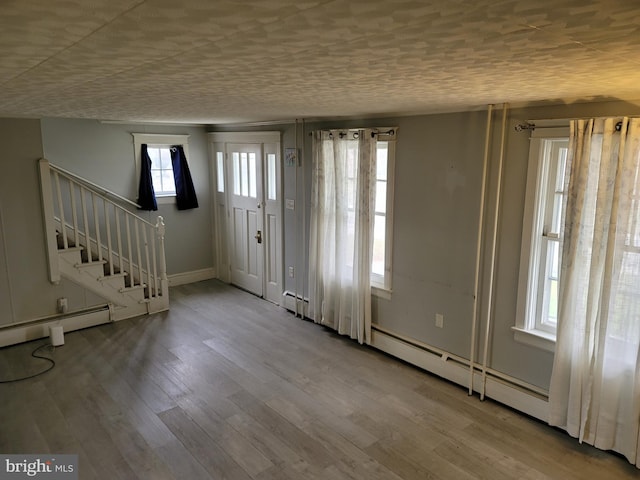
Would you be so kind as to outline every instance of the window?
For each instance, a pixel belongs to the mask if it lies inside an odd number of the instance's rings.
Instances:
[[[277,201],[277,188],[276,165],[276,153],[267,153],[267,200],[273,201]]]
[[[224,187],[225,183],[224,178],[224,156],[223,152],[219,151],[216,154],[216,166],[217,192],[224,193],[225,189]]]
[[[162,145],[148,145],[148,153],[151,160],[151,171],[154,190],[156,197],[169,196],[175,195],[176,192],[170,153],[170,147]]]
[[[374,232],[373,256],[372,261],[372,284],[375,294],[385,296],[384,292],[390,292],[391,286],[392,235],[393,229],[392,219],[393,203],[393,181],[395,153],[395,141],[380,134],[377,141],[376,158],[377,163]]]
[[[238,196],[249,197],[257,199],[257,158],[255,152],[232,152],[234,187],[233,194]]]
[[[376,295],[389,298],[391,287],[391,250],[393,191],[393,175],[395,144],[394,140],[386,139],[389,135],[379,134],[376,144],[376,181],[375,204],[374,233],[371,272],[371,284]],[[353,212],[356,206],[358,140],[348,141],[346,149],[346,163],[345,168],[346,180],[346,200],[349,211]],[[351,225],[355,222],[355,213],[350,220]]]
[[[553,350],[556,336],[558,305],[558,287],[560,267],[562,223],[565,192],[565,169],[568,150],[568,128],[545,128],[533,131],[530,148],[524,216],[518,297],[517,319],[514,329],[517,340],[549,350]]]
[[[394,159],[395,155],[395,141],[385,138],[391,136],[380,134],[376,146],[376,181],[375,204],[374,233],[371,272],[371,284],[374,289],[374,293],[379,296],[388,297],[391,289],[391,251]],[[346,162],[345,166],[347,207],[350,212],[354,212],[356,205],[358,140],[351,140],[346,147]],[[355,214],[354,213],[349,221],[355,231]]]
[[[153,185],[156,197],[158,203],[175,203],[176,190],[170,152],[170,147],[176,145],[182,145],[186,156],[188,157],[188,135],[143,134],[134,133],[134,150],[136,165],[136,189],[139,181],[140,171],[140,152],[142,144],[147,144],[147,150],[152,162],[151,169]]]

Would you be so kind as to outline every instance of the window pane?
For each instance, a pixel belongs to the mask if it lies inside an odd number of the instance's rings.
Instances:
[[[559,148],[558,157],[558,165],[556,175],[556,182],[555,186],[556,192],[561,192],[564,188],[564,182],[566,163],[567,156],[568,152],[568,148]]]
[[[173,175],[173,170],[162,170],[162,189],[163,187],[162,193],[175,193],[175,181]]]
[[[355,178],[356,173],[357,156],[358,154],[357,143],[355,147],[348,147],[347,154],[346,173],[348,178]]]
[[[551,233],[559,234],[561,229],[562,215],[564,181],[566,160],[568,148],[557,148],[557,162],[551,165],[555,165],[556,171],[550,173],[554,181],[554,190],[552,210]]]
[[[355,180],[353,179],[347,179],[346,184],[347,192],[347,208],[351,210],[355,209]]]
[[[374,221],[374,238],[373,247],[372,264],[371,268],[373,273],[379,275],[384,276],[385,272],[385,215],[376,215]]]
[[[249,174],[248,178],[249,182],[249,196],[253,198],[257,198],[256,176],[256,155],[252,151],[249,155]]]
[[[562,215],[563,197],[565,195],[561,194],[555,194],[554,197],[553,214],[551,232],[554,233],[559,234],[561,230]]]
[[[232,152],[233,164],[233,172],[234,194],[239,195],[241,194],[241,190],[240,183],[241,185],[240,174],[240,160],[238,152]]]
[[[165,169],[172,169],[172,164],[171,162],[170,149],[167,147],[163,148],[159,148],[160,157],[160,168]]]
[[[376,166],[377,170],[377,180],[387,180],[387,170],[388,148],[388,142],[377,142],[377,162]]]
[[[160,170],[152,170],[151,173],[154,190],[155,193],[158,194],[162,192],[162,175]]]
[[[558,280],[551,280],[549,287],[549,309],[547,317],[548,318],[547,322],[553,325],[557,324],[558,304]]]
[[[276,200],[276,154],[268,154],[267,159],[267,177],[268,175],[267,184],[267,196],[268,200]]]
[[[560,254],[559,249],[559,242],[554,241],[550,243],[549,249],[550,261],[550,276],[556,280],[559,276],[559,265],[560,261],[559,254]]]
[[[148,147],[147,150],[149,156],[152,162],[152,168],[160,168],[159,154],[159,150],[158,148]]]
[[[387,192],[386,194],[387,186],[387,181],[377,181],[376,184],[375,210],[376,213],[386,213],[386,208]]]
[[[223,152],[216,152],[217,160],[217,192],[224,192],[224,159]]]
[[[242,152],[240,155],[241,167],[241,192],[242,196],[247,197],[249,192],[248,183],[248,159],[246,153]]]
[[[545,269],[544,299],[542,315],[542,324],[554,326],[557,322],[558,302],[558,287],[559,265],[559,242],[555,240],[548,240],[546,251],[547,255]]]

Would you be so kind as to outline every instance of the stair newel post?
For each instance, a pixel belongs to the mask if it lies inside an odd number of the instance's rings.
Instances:
[[[56,235],[55,216],[53,205],[53,193],[49,163],[46,159],[40,159],[38,164],[41,187],[41,197],[43,213],[43,218],[46,235],[47,247],[47,256],[49,269],[49,279],[51,283],[58,284],[61,278],[58,260],[58,252]]]
[[[165,225],[162,216],[158,216],[157,221],[155,226],[156,230],[156,234],[158,238],[159,266],[159,270],[161,287],[162,295],[168,298],[168,282],[166,268],[165,247],[164,243],[165,229]]]

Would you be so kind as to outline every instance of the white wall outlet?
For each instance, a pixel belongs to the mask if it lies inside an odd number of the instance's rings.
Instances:
[[[57,299],[57,309],[58,313],[66,313],[68,310],[68,302],[67,298],[62,297]]]
[[[293,266],[289,266],[288,269],[288,274],[290,278],[294,278],[295,274],[294,268]]]
[[[444,318],[443,314],[437,313],[436,312],[435,319],[435,326],[439,328],[443,328],[444,324]]]
[[[295,210],[295,200],[293,199],[286,199],[285,203],[286,209],[291,210]]]

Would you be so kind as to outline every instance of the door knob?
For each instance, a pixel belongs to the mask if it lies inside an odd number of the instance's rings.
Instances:
[[[258,230],[256,235],[255,236],[256,239],[258,244],[261,244],[262,242],[262,234],[260,230]]]

